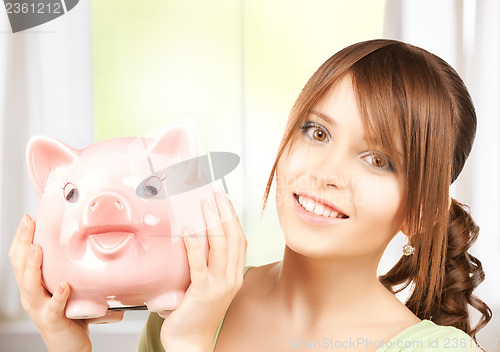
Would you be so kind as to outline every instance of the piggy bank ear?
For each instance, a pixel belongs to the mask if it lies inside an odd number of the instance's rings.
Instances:
[[[27,150],[27,162],[28,170],[31,181],[39,195],[42,195],[45,191],[46,184],[51,174],[57,167],[72,163],[76,160],[77,156],[76,150],[57,140],[49,137],[41,136],[33,138],[29,143]]]
[[[196,140],[193,132],[186,125],[175,125],[164,132],[161,136],[154,140],[148,148],[148,152],[151,154],[161,154],[166,155],[174,159],[178,159],[178,161],[182,161],[196,157]]]
[[[196,140],[194,133],[186,125],[180,124],[171,127],[167,130],[149,146],[148,151],[149,155],[156,154],[165,155],[178,162],[163,171],[167,174],[167,188],[169,188],[169,193],[172,193],[174,189],[178,190],[180,185],[192,184],[196,182],[195,180],[198,174],[198,164]]]

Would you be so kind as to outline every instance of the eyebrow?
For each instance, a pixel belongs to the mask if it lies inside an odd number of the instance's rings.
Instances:
[[[313,110],[311,110],[308,112],[314,115],[315,115],[321,119],[334,126],[337,127],[337,122],[331,117],[326,114]],[[363,132],[362,137],[363,142],[366,142],[366,138],[364,133]]]
[[[308,111],[312,114],[313,114],[330,124],[336,126],[337,124],[335,120],[329,116],[320,112],[315,111],[313,110]]]

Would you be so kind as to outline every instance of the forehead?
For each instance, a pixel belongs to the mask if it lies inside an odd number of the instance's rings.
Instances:
[[[353,87],[350,75],[346,75],[335,85],[328,89],[324,95],[316,102],[310,111],[311,114],[317,117],[325,122],[329,125],[339,130],[343,130],[343,133],[349,133],[350,137],[358,139],[365,140],[365,136],[363,123],[356,96]]]

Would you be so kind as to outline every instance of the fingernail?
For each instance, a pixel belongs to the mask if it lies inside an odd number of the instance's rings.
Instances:
[[[33,258],[35,254],[35,249],[32,243],[30,246],[30,248],[29,259],[33,259]]]
[[[207,201],[209,209],[214,213],[212,214],[217,214],[218,212],[215,204],[215,200],[213,198],[208,200]]]
[[[65,290],[66,287],[64,283],[60,283],[58,286],[57,291],[58,294],[63,294]]]
[[[162,312],[158,312],[158,314],[161,318],[165,319],[173,312],[171,311],[160,311]]]
[[[225,201],[229,201],[227,196],[223,190],[219,190],[218,193],[221,199]]]
[[[182,235],[182,237],[190,237],[194,236],[194,230],[192,226],[188,226],[190,227],[187,227],[184,231]]]
[[[26,214],[24,214],[21,222],[21,231],[22,233],[26,233],[28,228],[28,219]]]
[[[219,195],[219,198],[223,201],[224,201],[229,204],[232,210],[234,211],[234,206],[231,201],[228,197],[226,193],[222,190],[220,190],[218,191]]]

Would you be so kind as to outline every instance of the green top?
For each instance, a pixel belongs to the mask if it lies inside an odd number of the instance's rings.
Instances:
[[[414,324],[387,341],[380,340],[372,341],[366,339],[360,338],[341,341],[337,341],[332,338],[324,338],[318,341],[306,341],[290,340],[290,345],[301,351],[301,347],[307,350],[320,346],[325,349],[357,349],[378,348],[376,352],[397,352],[402,351],[409,352],[413,351],[442,352],[451,352],[480,351],[471,337],[464,332],[454,327],[437,325],[429,320],[423,320],[418,323]],[[164,319],[160,317],[157,313],[151,313],[143,329],[137,351],[140,352],[164,352],[160,339],[160,331]],[[220,323],[214,336],[214,348],[216,343],[224,317]],[[245,267],[245,275],[250,267]]]
[[[379,341],[377,346],[373,340],[373,347],[380,347],[376,352],[420,351],[437,352],[478,351],[480,350],[476,345],[472,338],[463,331],[451,326],[440,326],[429,320],[423,320],[407,328],[388,341]],[[369,341],[359,341],[364,346],[369,347]]]

